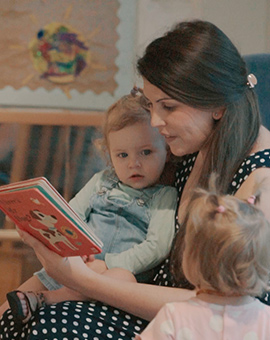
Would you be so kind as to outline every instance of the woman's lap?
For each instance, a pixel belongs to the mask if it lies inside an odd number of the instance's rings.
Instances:
[[[0,340],[7,340],[5,339],[14,340],[24,339],[33,340],[41,340],[50,339],[48,340],[60,339],[64,340],[75,339],[79,340],[84,339],[98,340],[102,339],[125,340],[130,339],[134,336],[134,332],[139,333],[146,327],[147,322],[124,312],[98,302],[68,302],[70,301],[48,306],[39,310],[23,328],[15,326],[13,320],[10,310],[5,313],[0,323]]]

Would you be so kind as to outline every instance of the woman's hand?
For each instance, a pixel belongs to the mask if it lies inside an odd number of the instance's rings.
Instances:
[[[50,276],[60,283],[72,289],[76,288],[78,281],[80,281],[84,275],[85,271],[90,271],[85,263],[81,257],[62,257],[54,252],[52,251],[39,241],[28,233],[21,230],[17,228],[18,233],[24,242],[31,247],[32,247],[42,265],[48,274]]]

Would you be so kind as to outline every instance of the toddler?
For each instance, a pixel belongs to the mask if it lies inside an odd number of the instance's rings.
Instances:
[[[98,272],[125,280],[145,282],[155,274],[150,270],[155,267],[168,256],[174,235],[174,221],[177,202],[176,188],[159,184],[160,180],[168,155],[164,137],[160,135],[158,129],[151,127],[149,113],[142,104],[143,97],[139,95],[126,95],[108,109],[105,120],[103,146],[107,150],[111,164],[108,168],[96,174],[92,178],[70,202],[71,206],[84,221],[93,229],[104,245],[102,253],[91,258],[87,263],[89,267]],[[17,323],[26,323],[37,308],[44,305],[69,300],[81,300],[85,298],[74,291],[60,285],[54,280],[43,269],[36,274],[46,290],[38,292],[28,292],[14,291],[6,295]]]
[[[270,261],[270,249],[269,245],[270,233],[270,225],[261,211],[254,206],[255,196],[250,197],[246,202],[229,195],[218,195],[214,191],[196,190],[191,200],[187,215],[183,224],[184,236],[184,243],[179,236],[173,256],[173,268],[176,278],[181,277],[181,265],[185,276],[196,288],[196,297],[184,302],[166,304],[143,332],[135,338],[139,340],[166,340],[203,339],[268,340],[270,335],[270,307],[259,301],[255,296],[260,296],[268,288]]]

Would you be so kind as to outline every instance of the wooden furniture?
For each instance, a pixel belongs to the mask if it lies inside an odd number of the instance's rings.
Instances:
[[[70,160],[72,157],[73,163],[77,165],[78,159],[84,144],[86,133],[88,127],[101,127],[103,120],[103,116],[102,112],[96,111],[87,111],[61,110],[26,108],[25,109],[11,108],[0,108],[0,124],[18,124],[18,134],[16,138],[16,145],[13,153],[10,176],[10,182],[14,182],[26,179],[27,173],[27,162],[29,154],[31,151],[31,132],[34,126],[40,126],[39,147],[37,156],[31,166],[35,177],[44,175],[47,162],[51,160],[51,176],[50,181],[57,189],[60,178],[64,184],[62,193],[66,200],[70,199],[73,182],[78,166],[72,166]],[[1,275],[0,284],[1,288],[0,297],[0,303],[4,301],[6,292],[19,286],[21,282],[26,280],[40,266],[32,250],[28,247],[22,244],[12,222],[5,222],[0,231],[0,267]],[[53,150],[54,155],[49,155],[50,145],[55,126],[58,126],[58,139],[54,141]],[[75,141],[73,140],[74,145],[70,146],[71,129],[76,126],[78,130]],[[64,166],[64,176],[61,170]]]

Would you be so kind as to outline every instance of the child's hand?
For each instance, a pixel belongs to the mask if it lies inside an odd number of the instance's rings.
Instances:
[[[93,262],[95,259],[95,255],[85,255],[81,256],[81,257],[84,262],[84,263]]]

